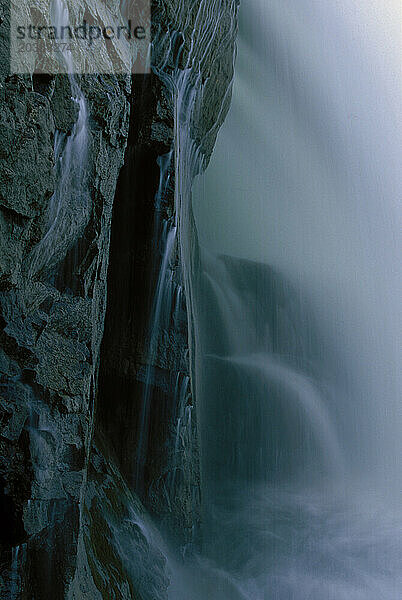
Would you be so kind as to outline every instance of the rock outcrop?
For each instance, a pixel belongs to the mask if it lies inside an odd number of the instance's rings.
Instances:
[[[85,223],[69,219],[68,236],[57,236],[51,249],[40,245],[49,230],[49,207],[57,185],[57,168],[54,150],[56,132],[68,139],[76,122],[78,109],[68,77],[10,75],[8,71],[9,56],[7,3],[2,2],[1,44],[0,223],[0,422],[0,502],[1,598],[11,598],[24,579],[25,598],[61,598],[65,596],[75,569],[82,498],[85,494],[92,434],[96,383],[106,301],[106,286],[112,209],[117,178],[123,161],[128,129],[130,77],[88,76],[80,82],[89,110],[86,179],[90,208]],[[36,247],[42,253],[39,272],[30,268]],[[76,199],[66,194],[66,221]]]

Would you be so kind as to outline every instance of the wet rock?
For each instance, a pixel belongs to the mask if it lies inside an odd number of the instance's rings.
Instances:
[[[25,547],[18,582],[21,598],[120,599],[157,600],[167,598],[168,581],[165,560],[147,523],[143,507],[126,485],[133,473],[126,457],[133,452],[144,378],[149,361],[147,351],[149,318],[155,284],[154,260],[158,256],[152,231],[155,215],[164,220],[174,218],[174,164],[156,215],[156,194],[159,183],[158,159],[174,149],[174,99],[165,79],[155,74],[147,76],[86,75],[78,80],[88,105],[89,116],[87,181],[91,207],[84,225],[68,213],[68,236],[62,239],[56,234],[46,269],[30,270],[31,254],[48,231],[49,205],[57,184],[54,149],[56,132],[70,136],[77,118],[77,103],[72,101],[71,84],[67,76],[9,76],[8,2],[0,1],[0,509],[2,523],[0,543],[0,595],[8,599],[16,546]],[[156,402],[152,420],[154,426],[144,502],[168,532],[177,531],[182,545],[191,540],[193,524],[199,519],[199,474],[195,418],[181,435],[179,455],[173,457],[178,428],[174,402],[177,377],[189,376],[186,302],[181,301],[174,326],[157,331],[158,357],[152,364]],[[214,51],[203,61],[201,46],[192,66],[205,85],[189,129],[207,161],[230,102],[234,32],[229,18],[232,5],[226,2],[213,46]],[[162,41],[155,51],[165,55],[167,75],[178,64],[184,66],[190,43],[200,44],[202,21],[195,22],[196,2],[154,1],[153,29],[155,36],[176,30],[182,34],[170,48]],[[171,262],[176,286],[183,285],[177,249]],[[101,348],[109,282],[109,308],[102,354]],[[22,16],[28,18],[29,4],[24,0],[17,4]],[[95,15],[100,3],[88,0],[89,11]],[[71,9],[83,14],[84,3],[71,3]],[[35,8],[46,12],[49,3],[39,0]],[[186,410],[194,404],[189,391],[184,400]],[[116,10],[117,1],[108,2],[104,9]],[[111,435],[99,443],[101,430]],[[114,451],[117,464],[109,456]]]
[[[31,273],[28,267],[31,252],[46,233],[49,203],[55,188],[54,147],[56,130],[68,137],[77,119],[77,104],[72,99],[71,85],[67,76],[12,76],[2,68],[0,80],[1,105],[0,132],[0,500],[3,534],[0,538],[0,570],[5,590],[9,590],[11,548],[26,543],[26,567],[22,587],[36,598],[61,598],[67,594],[77,560],[81,498],[84,490],[94,411],[94,382],[96,378],[104,319],[109,238],[115,186],[123,160],[128,128],[130,78],[110,76],[106,103],[104,87],[96,76],[83,77],[82,86],[88,102],[90,154],[88,164],[88,188],[92,206],[85,232],[82,228],[70,229],[71,245],[65,246],[50,270],[42,273]],[[7,3],[1,2],[1,11],[6,20],[0,24],[1,65],[8,65]]]

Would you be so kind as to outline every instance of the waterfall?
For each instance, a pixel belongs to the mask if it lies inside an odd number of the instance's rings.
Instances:
[[[196,392],[200,424],[204,517],[204,554],[183,577],[183,589],[177,598],[312,600],[398,600],[402,586],[401,551],[402,513],[400,505],[402,415],[400,405],[400,210],[397,199],[401,196],[398,160],[401,139],[400,84],[394,73],[400,54],[400,34],[395,27],[401,9],[391,2],[386,9],[378,3],[295,2],[255,0],[241,7],[237,62],[232,105],[206,174],[197,180],[193,204],[197,231],[202,249],[199,269],[192,275]]]
[[[186,375],[182,376],[180,372],[177,377],[176,390],[175,388],[176,411],[175,419],[176,423],[176,429],[174,439],[173,459],[172,472],[169,483],[169,490],[172,497],[175,492],[175,485],[177,477],[177,472],[180,468],[180,452],[191,452],[192,446],[192,406],[186,404],[186,399],[189,387],[190,378]]]
[[[142,493],[147,450],[154,374],[158,359],[160,336],[173,319],[173,326],[177,328],[183,297],[186,301],[189,332],[190,355],[193,349],[191,334],[192,297],[190,276],[192,255],[192,237],[191,188],[194,177],[202,167],[204,158],[200,148],[202,140],[197,142],[192,134],[192,126],[204,89],[201,70],[202,63],[210,58],[214,51],[213,44],[228,5],[231,14],[235,14],[235,1],[215,0],[211,3],[205,1],[190,9],[186,21],[193,12],[193,32],[187,57],[183,65],[179,65],[184,43],[183,35],[171,25],[171,30],[161,36],[156,33],[154,41],[154,71],[165,85],[170,94],[174,108],[174,147],[171,152],[159,158],[160,179],[155,201],[156,215],[154,227],[154,244],[162,247],[162,257],[158,270],[158,277],[149,327],[149,344],[140,419],[140,426],[136,454],[134,479],[136,490]],[[179,442],[182,428],[187,429],[186,443],[191,444],[191,406],[182,406],[189,382],[185,374],[183,382],[187,381],[184,393],[180,385],[174,396],[174,410],[178,412],[172,470],[169,488],[173,494],[178,466],[176,462]],[[161,223],[161,206],[169,185],[172,165],[175,173],[175,208],[174,223],[169,220]],[[171,263],[173,251],[177,252],[181,283],[174,282]],[[203,31],[199,43],[195,44],[193,38],[198,31]],[[177,14],[187,9],[180,3]],[[168,62],[172,56],[174,60],[173,70]],[[208,131],[206,137],[214,132]]]
[[[20,547],[18,546],[12,549],[11,577],[10,578],[11,581],[10,598],[12,600],[16,599],[18,594],[19,580],[19,557]]]
[[[88,130],[88,110],[85,97],[74,74],[73,56],[67,45],[59,50],[59,59],[64,65],[71,87],[72,99],[77,108],[77,119],[69,136],[56,130],[54,149],[55,171],[55,190],[49,202],[47,214],[47,226],[44,236],[33,250],[28,258],[30,276],[32,276],[44,269],[49,269],[62,260],[76,239],[82,234],[90,216],[91,201],[87,178]],[[69,12],[63,0],[54,0],[51,5],[51,22],[58,29],[69,24]]]
[[[11,571],[10,574],[10,586],[8,599],[12,600],[18,600],[20,597],[21,588],[24,576],[24,571],[26,559],[26,544],[22,544],[21,546],[17,546],[12,549]]]
[[[163,254],[159,274],[151,320],[149,344],[148,359],[145,376],[144,389],[140,420],[139,437],[137,447],[137,454],[135,464],[136,468],[135,473],[135,482],[136,490],[141,491],[143,483],[143,474],[145,466],[147,444],[148,438],[151,396],[153,383],[153,377],[156,361],[158,357],[158,341],[161,328],[166,327],[166,322],[171,316],[174,295],[172,277],[168,278],[169,265],[176,239],[176,227],[174,226],[169,229],[169,222],[165,222],[164,231],[165,233],[162,239]]]

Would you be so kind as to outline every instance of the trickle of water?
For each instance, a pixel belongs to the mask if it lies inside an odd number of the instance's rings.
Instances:
[[[157,162],[160,171],[158,188],[155,200],[155,215],[153,237],[154,241],[158,239],[160,235],[161,221],[160,223],[161,213],[161,208],[163,203],[166,199],[166,197],[169,187],[171,177],[171,173],[173,156],[173,151],[171,151],[166,154],[158,157]],[[165,230],[167,223],[166,221],[163,225],[163,229]],[[164,233],[161,238],[164,239]]]
[[[172,474],[169,480],[169,489],[172,496],[175,492],[175,487],[177,472],[181,465],[181,451],[191,451],[192,436],[191,423],[191,411],[192,407],[186,405],[186,400],[190,382],[189,376],[182,376],[179,372],[175,392],[175,406],[177,410],[176,425],[176,429],[174,439],[174,451],[172,459],[172,467],[171,465]]]
[[[12,549],[12,557],[10,573],[10,590],[9,588],[10,596],[10,600],[18,600],[21,596],[21,588],[24,568],[26,560],[27,544],[22,544],[21,546],[17,546]]]
[[[19,560],[20,546],[19,546],[12,548],[11,576],[10,595],[10,600],[17,600],[18,595],[19,591]]]
[[[175,326],[177,326],[179,322],[179,318],[182,307],[183,295],[183,289],[181,285],[180,284],[177,286],[176,293],[174,310],[173,319]]]
[[[61,261],[71,246],[83,232],[89,218],[91,203],[87,178],[88,126],[88,110],[86,100],[74,74],[74,67],[72,54],[67,45],[60,53],[60,60],[66,64],[68,76],[72,93],[72,100],[76,103],[78,115],[77,120],[68,138],[60,132],[56,132],[54,147],[56,188],[49,202],[47,214],[47,230],[39,244],[34,248],[28,258],[29,272],[31,276],[45,268],[49,268]],[[53,0],[51,7],[52,24],[59,29],[69,23],[69,15],[67,7],[62,0]]]
[[[171,312],[173,304],[173,286],[168,284],[172,281],[168,276],[170,260],[176,240],[176,235],[177,229],[174,225],[172,228],[167,230],[165,246],[162,259],[156,291],[151,321],[151,328],[148,349],[149,347],[148,361],[145,376],[144,390],[143,397],[140,420],[139,438],[138,440],[135,465],[135,482],[136,490],[140,491],[142,488],[143,471],[145,466],[149,424],[151,396],[154,368],[154,362],[157,356],[159,332],[163,326],[162,319],[163,314],[168,314],[170,319]],[[168,227],[167,221],[164,227]]]

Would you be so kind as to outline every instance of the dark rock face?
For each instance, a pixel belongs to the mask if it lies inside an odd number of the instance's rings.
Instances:
[[[54,149],[58,139],[67,144],[79,116],[68,76],[9,76],[8,71],[8,26],[7,3],[1,0],[0,49],[0,430],[0,598],[53,599],[166,599],[168,584],[164,558],[157,549],[158,541],[145,534],[145,513],[128,486],[135,486],[134,473],[145,379],[151,374],[151,404],[141,485],[136,487],[144,504],[181,546],[193,540],[199,516],[199,478],[196,418],[191,394],[187,311],[180,250],[175,246],[168,265],[175,293],[174,318],[162,321],[156,332],[157,352],[149,357],[149,328],[160,266],[164,225],[175,220],[176,169],[175,154],[175,98],[168,80],[182,68],[192,42],[200,43],[203,21],[196,18],[196,7],[191,1],[156,0],[153,7],[154,38],[166,40],[156,45],[155,65],[165,64],[151,76],[127,78],[112,76],[84,76],[78,81],[88,107],[88,138],[85,183],[89,209],[76,214],[74,198],[65,204],[65,228],[53,232],[52,245],[41,246],[49,231],[49,210],[60,178]],[[197,109],[189,123],[190,132],[207,163],[219,127],[229,107],[233,57],[233,3],[223,1],[215,7],[223,16],[206,59],[201,51],[194,56],[194,72],[202,73],[203,88],[197,92]],[[171,163],[161,179],[159,166],[169,157]],[[177,424],[187,414],[186,428]]]
[[[12,588],[19,587],[23,577],[26,598],[61,598],[65,596],[75,568],[79,535],[80,504],[87,478],[87,461],[92,437],[94,398],[106,302],[106,280],[112,209],[117,178],[123,159],[128,127],[130,80],[125,78],[89,76],[80,83],[88,102],[89,124],[87,178],[91,209],[84,230],[71,224],[67,243],[59,244],[48,268],[36,273],[30,270],[31,252],[46,235],[48,206],[55,187],[54,143],[57,131],[69,135],[78,116],[68,77],[8,76],[7,11],[2,2],[1,57],[0,188],[0,484],[1,529],[0,540],[1,598],[12,597]],[[19,547],[17,564],[13,568],[12,548]]]
[[[177,298],[181,283],[180,269],[177,252],[171,257],[172,290],[169,294],[173,305],[167,307],[167,312],[157,325],[157,351],[154,356],[149,356],[149,342],[155,294],[162,260],[164,224],[169,223],[174,211],[174,166],[172,162],[166,175],[170,182],[164,189],[158,204],[158,190],[161,177],[157,162],[160,157],[167,157],[172,145],[173,116],[169,107],[159,117],[158,108],[161,97],[161,84],[155,76],[134,79],[133,88],[130,132],[125,164],[121,172],[116,194],[113,217],[108,287],[108,305],[100,371],[97,425],[111,444],[126,480],[137,490],[148,509],[168,526],[176,530],[183,543],[190,541],[192,523],[197,516],[183,504],[189,496],[199,492],[190,490],[197,485],[198,468],[196,454],[192,458],[191,481],[182,481],[182,489],[168,489],[176,465],[171,454],[175,446],[177,416],[175,391],[177,380],[187,377],[189,373],[187,323],[184,299]],[[139,483],[135,481],[137,446],[142,425],[141,416],[147,373],[151,366],[152,370],[150,418],[143,478]],[[165,132],[158,140],[152,139],[152,131]],[[164,305],[169,305],[169,298],[165,296]],[[151,115],[155,121],[146,123]]]

